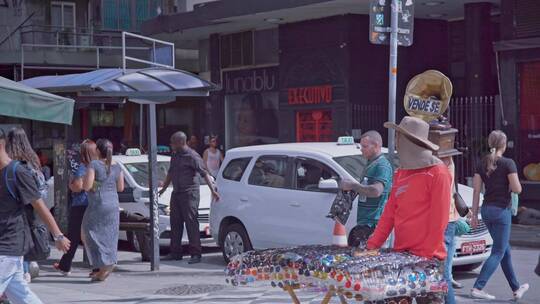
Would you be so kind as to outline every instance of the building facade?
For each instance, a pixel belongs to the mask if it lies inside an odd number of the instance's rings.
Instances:
[[[0,2],[0,26],[5,34],[0,42],[0,75],[13,80],[27,79],[36,76],[65,74],[86,72],[101,68],[122,68],[122,31],[139,33],[142,22],[164,12],[170,0],[109,0],[23,1],[7,0]],[[102,103],[98,100],[87,101],[80,98],[77,102],[72,126],[66,129],[59,125],[9,118],[0,116],[0,127],[7,129],[15,125],[23,126],[30,135],[35,148],[44,151],[52,160],[52,150],[53,142],[67,137],[69,142],[79,142],[85,138],[97,139],[103,137],[110,138],[118,149],[122,145],[134,147],[144,146],[146,142],[145,120],[141,120],[141,107],[128,103]],[[199,121],[198,102],[195,100],[181,104],[177,103],[158,107],[160,134],[170,133],[172,129],[178,128],[190,133],[194,132]],[[197,73],[198,64],[197,51],[176,49],[176,67]],[[151,48],[140,40],[128,38],[126,42],[127,55],[148,60],[160,54],[153,54]],[[129,63],[128,68],[139,68],[145,65]],[[169,143],[165,135],[159,140],[163,143]]]
[[[205,106],[206,119],[202,134],[218,133],[228,148],[253,143],[308,141],[331,141],[342,135],[357,135],[366,130],[375,129],[385,134],[382,124],[387,119],[388,79],[388,47],[369,43],[369,0],[360,2],[311,0],[307,1],[279,1],[248,5],[246,0],[213,1],[186,13],[158,17],[143,24],[143,33],[172,41],[178,45],[199,50],[199,67],[201,74],[224,88],[220,93],[214,94]],[[499,18],[499,0],[480,3],[434,1],[415,4],[416,14],[413,46],[399,49],[398,98],[398,116],[404,114],[401,104],[406,84],[413,76],[429,69],[438,69],[452,78],[455,87],[454,96],[497,95],[497,77],[492,42],[498,40]],[[249,113],[263,115],[266,119],[245,119]],[[262,84],[272,83],[271,90]]]

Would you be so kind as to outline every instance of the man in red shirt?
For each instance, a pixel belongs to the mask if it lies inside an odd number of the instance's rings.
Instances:
[[[400,167],[394,175],[394,181],[389,199],[378,224],[373,234],[368,241],[368,249],[377,249],[381,247],[393,229],[395,232],[394,251],[406,251],[416,255],[428,258],[436,258],[442,261],[447,257],[444,242],[444,233],[448,223],[451,193],[451,175],[446,165],[439,159],[433,155],[432,151],[436,151],[440,148],[428,140],[429,126],[425,121],[414,117],[405,116],[399,125],[388,122],[384,124],[385,128],[395,128],[397,136],[396,146],[399,157]]]

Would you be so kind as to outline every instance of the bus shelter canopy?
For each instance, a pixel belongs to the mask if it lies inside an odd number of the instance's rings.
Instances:
[[[208,96],[210,91],[219,90],[218,86],[186,71],[169,68],[155,67],[141,69],[119,69],[115,68],[105,69],[100,69],[85,73],[54,76],[41,76],[21,81],[26,85],[53,93],[66,94],[76,93],[78,97],[101,98],[110,97],[125,98],[137,103],[163,103],[173,101],[178,97],[201,97]]]

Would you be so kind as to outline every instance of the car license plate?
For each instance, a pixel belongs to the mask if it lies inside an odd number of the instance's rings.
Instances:
[[[486,241],[484,240],[481,240],[477,241],[462,243],[461,248],[461,253],[464,254],[471,254],[482,253],[485,251],[486,245]]]

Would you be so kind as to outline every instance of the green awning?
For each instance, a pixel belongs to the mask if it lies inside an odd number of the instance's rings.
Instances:
[[[2,77],[0,77],[0,115],[41,121],[65,124],[71,125],[74,107],[74,100],[48,93]]]

